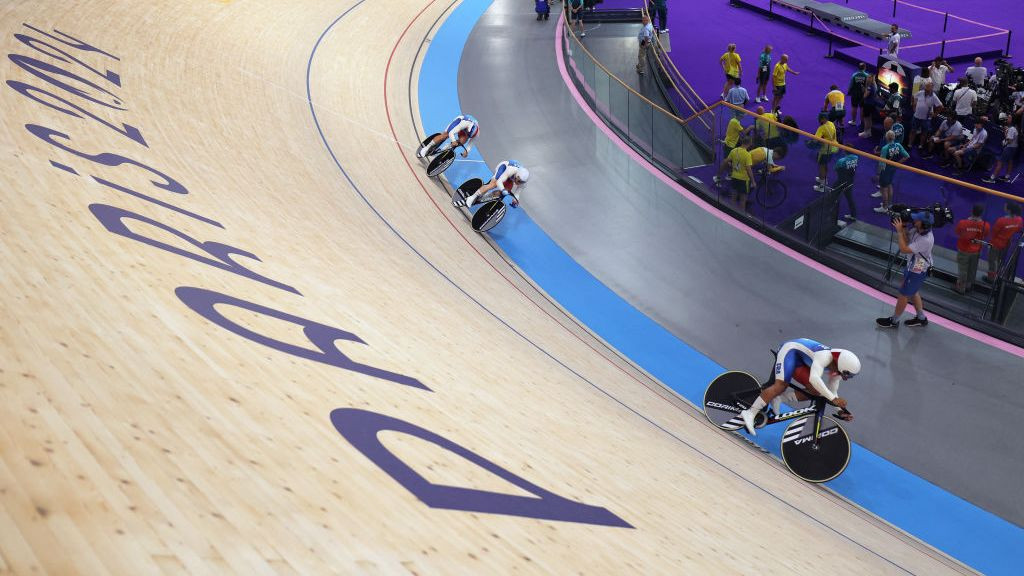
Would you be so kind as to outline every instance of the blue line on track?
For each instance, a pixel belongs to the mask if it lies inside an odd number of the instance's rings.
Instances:
[[[565,253],[521,210],[509,210],[505,220],[490,234],[503,251],[542,288],[574,316],[640,366],[698,406],[702,405],[706,383],[725,370],[706,356],[693,349],[602,284]],[[850,466],[842,476],[828,483],[830,488],[889,522],[987,574],[1020,574],[1014,555],[1024,547],[1023,529],[966,501],[884,459],[854,443]],[[443,126],[462,111],[457,94],[459,63],[451,55],[461,53],[472,29],[493,0],[467,0],[449,16],[431,42],[422,65],[419,80],[419,109],[424,127]],[[445,175],[455,185],[471,177],[490,178],[486,165],[464,164],[451,167]],[[760,430],[756,442],[780,458],[781,426]],[[543,182],[532,183],[533,193],[543,193]],[[483,134],[501,132],[496,128],[480,127]],[[483,160],[476,148],[469,157]]]
[[[721,367],[683,343],[616,295],[571,259],[521,211],[512,210],[493,235],[501,247],[526,272],[574,315],[640,365],[698,405],[706,382],[722,371]],[[420,108],[424,126],[442,126],[459,113],[457,89],[458,62],[452,63],[451,54],[459,54],[476,22],[490,4],[492,0],[466,0],[446,21],[433,40],[425,58],[420,77]],[[757,488],[770,494],[757,484],[737,474],[728,466],[652,421],[587,379],[521,333],[454,282],[413,246],[376,208],[356,185],[331,147],[318,119],[311,89],[312,62],[324,39],[337,24],[367,0],[360,0],[341,14],[324,29],[311,51],[307,65],[306,86],[311,115],[323,144],[346,180],[371,211],[420,259],[486,313],[577,377],[649,423]],[[1010,537],[1003,531],[984,527],[985,535],[977,533],[979,523],[962,524],[963,531],[954,534],[940,528],[935,539],[910,531],[978,568],[995,573],[1010,573],[1008,558],[993,560],[992,553],[1020,547],[1024,542],[1019,529]],[[955,546],[942,546],[939,542],[954,538],[971,541],[981,537],[987,544],[976,547],[978,554],[988,554],[989,561],[980,562],[975,554],[958,554]],[[448,175],[454,181],[461,181],[460,177],[488,176],[477,163],[463,163],[449,168]],[[851,469],[831,485],[843,494],[908,530],[906,525],[845,492],[839,483],[854,476],[854,466],[851,462]],[[897,467],[856,446],[853,459],[857,462],[875,459],[885,468]],[[988,514],[943,491],[947,499],[961,502],[970,511]],[[905,498],[914,498],[914,491],[922,486],[906,486]],[[917,478],[926,491],[942,491]],[[934,505],[957,507],[956,502],[930,502]],[[868,471],[879,485],[882,473]],[[888,558],[866,548],[870,552],[892,563]],[[761,434],[760,440],[770,439],[770,434]],[[473,159],[483,161],[475,150]],[[995,521],[1007,523],[989,514]],[[829,529],[833,528],[809,516]],[[429,86],[437,91],[424,91]],[[777,434],[772,445],[777,446]],[[940,523],[948,527],[952,522]],[[876,505],[889,505],[883,501]]]

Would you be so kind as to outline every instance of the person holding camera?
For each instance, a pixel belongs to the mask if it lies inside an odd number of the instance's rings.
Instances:
[[[876,324],[883,328],[898,328],[900,319],[909,302],[913,303],[916,313],[915,317],[904,321],[904,325],[911,327],[923,327],[929,325],[924,311],[923,304],[919,291],[932,265],[932,251],[934,244],[934,238],[931,229],[935,221],[934,216],[931,212],[923,210],[909,214],[913,226],[908,229],[899,213],[893,216],[892,223],[899,246],[899,252],[907,256],[907,263],[903,273],[903,278],[893,316],[876,318]]]

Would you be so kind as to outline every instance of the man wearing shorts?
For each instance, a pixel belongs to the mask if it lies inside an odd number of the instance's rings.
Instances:
[[[862,105],[865,92],[866,85],[869,75],[866,71],[866,64],[862,62],[858,66],[858,70],[851,77],[847,92],[850,100],[850,106],[852,110],[851,118],[848,122],[849,125],[857,125],[858,112]]]
[[[741,63],[741,59],[738,53],[736,53],[736,45],[731,43],[727,47],[727,51],[720,58],[720,63],[725,74],[726,81],[722,91],[721,98],[724,100],[730,88],[738,83],[737,80],[741,75],[742,71]]]
[[[984,147],[988,134],[984,126],[988,121],[987,117],[981,116],[975,122],[974,130],[969,140],[951,153],[956,165],[955,175],[962,175],[965,169],[965,163],[971,164]]]
[[[907,256],[907,263],[893,316],[877,318],[875,323],[881,328],[898,328],[900,319],[909,302],[912,302],[917,313],[916,317],[906,320],[903,324],[909,327],[924,327],[929,324],[923,308],[923,303],[919,291],[932,265],[932,249],[934,245],[934,239],[931,228],[934,223],[934,215],[926,211],[911,213],[912,226],[908,231],[900,217],[893,218],[892,222],[899,244],[899,252]]]
[[[741,137],[745,136],[752,130],[753,126],[744,129],[738,117],[733,116],[728,123],[725,137],[723,141],[723,158],[727,158],[733,149],[737,147]]]
[[[792,73],[799,76],[799,72],[792,69],[788,66],[789,58],[787,54],[783,54],[773,70],[772,76],[773,86],[773,91],[772,112],[778,114],[780,110],[781,103],[786,91],[786,73]]]
[[[767,44],[759,56],[757,76],[757,86],[755,102],[759,103],[769,101],[766,94],[768,84],[771,76],[772,46]]]
[[[893,193],[892,183],[897,169],[890,164],[882,163],[882,167],[879,175],[880,194],[882,199],[881,205],[873,209],[877,213],[883,213],[887,212],[891,204]],[[881,149],[880,155],[883,159],[899,163],[904,163],[910,158],[909,154],[906,150],[900,143],[896,142],[896,134],[890,129],[885,136],[887,142]]]
[[[731,187],[737,198],[737,204],[741,211],[745,211],[751,183],[753,181],[752,160],[750,153],[744,146],[749,143],[745,137],[740,145],[733,149],[723,163],[723,169],[730,169]]]
[[[834,124],[828,117],[827,113],[822,112],[818,114],[819,127],[814,135],[826,141],[824,143],[818,142],[819,148],[817,157],[818,167],[818,175],[815,183],[814,190],[820,192],[825,192],[828,163],[831,158],[839,149],[834,145],[836,141],[836,128]]]
[[[940,108],[942,104],[938,97],[933,93],[933,84],[930,80],[924,82],[923,89],[914,96],[914,111],[911,126],[911,134],[907,145],[912,148],[917,142],[923,152],[925,146],[925,142],[932,130],[932,118],[936,109]]]
[[[1004,137],[1002,142],[1003,148],[999,157],[990,176],[982,179],[986,183],[994,184],[997,180],[1001,182],[1008,182],[1013,168],[1013,163],[1017,153],[1018,149],[1019,134],[1017,129],[1014,125],[1012,116],[1004,114],[1002,119],[1004,124]],[[1000,170],[1005,166],[1006,168],[1005,176],[998,177]]]

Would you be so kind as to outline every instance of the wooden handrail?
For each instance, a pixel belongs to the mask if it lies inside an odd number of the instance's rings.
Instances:
[[[690,109],[694,114],[690,118],[701,116],[701,112],[709,110],[709,106],[703,101],[699,95],[688,82],[675,65],[669,57],[668,61],[679,80],[688,88],[699,104],[701,111],[691,102],[689,97],[680,89],[672,75],[662,59],[659,55],[659,51],[663,54],[667,54],[661,44],[659,36],[655,36],[655,46],[654,55],[659,67],[672,84],[672,89],[678,94],[680,98]],[[649,18],[651,17],[645,2],[641,9],[641,13]],[[711,128],[710,124],[701,117],[701,122],[709,131]]]
[[[689,83],[678,69],[673,61],[668,57],[668,62],[677,76],[696,99],[700,106],[706,109],[709,107],[707,103],[703,101],[699,94]],[[667,54],[660,42],[660,36],[655,36],[655,42],[658,48],[663,53]],[[650,16],[645,3],[644,7],[642,9],[642,13],[647,14],[649,18]]]
[[[589,59],[612,79],[624,88],[665,115],[681,125],[685,125],[684,121],[671,112],[663,108],[635,90],[615,75],[596,59],[576,36],[570,27],[563,26],[563,30],[568,30],[569,34],[575,41],[577,46],[582,49]]]

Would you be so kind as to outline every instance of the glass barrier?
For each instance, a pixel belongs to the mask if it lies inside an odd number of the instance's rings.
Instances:
[[[970,247],[981,249],[970,291],[958,280],[962,273],[966,280],[971,258],[957,251],[956,222],[970,215],[974,205],[982,206],[982,219],[991,224],[1004,215],[1008,203],[1019,203],[1021,198],[904,165],[884,161],[871,153],[842,146],[844,120],[836,120],[838,142],[827,143],[813,135],[818,126],[796,126],[792,119],[765,116],[722,102],[714,102],[683,120],[637,93],[593,57],[567,26],[563,30],[563,51],[569,56],[570,78],[603,121],[661,170],[731,214],[808,255],[870,286],[895,295],[902,280],[902,262],[891,223],[891,213],[881,207],[883,203],[923,208],[937,204],[952,209],[953,221],[934,228],[933,270],[921,292],[929,308],[1005,340],[1024,346],[1024,298],[1018,303],[1015,295],[1024,291],[1024,266],[1020,263],[1021,235],[1014,234],[989,265],[992,237]],[[735,118],[752,162],[752,170],[733,173],[724,161],[731,149],[725,141]],[[680,111],[695,108],[701,103],[688,84],[679,89],[677,69],[658,58],[660,70],[672,83],[669,94]],[[837,161],[846,156],[842,163],[853,167],[852,171],[837,169]],[[880,127],[876,127],[874,137],[881,139]]]

